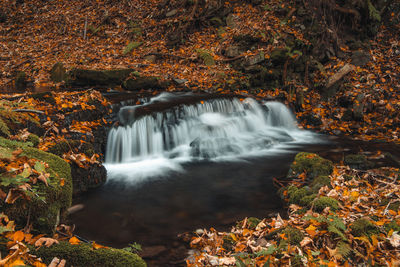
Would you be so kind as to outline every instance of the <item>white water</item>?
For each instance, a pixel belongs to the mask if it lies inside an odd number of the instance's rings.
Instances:
[[[250,97],[242,101],[235,99],[215,99],[192,105],[185,105],[176,107],[172,110],[142,117],[137,120],[134,119],[134,107],[126,107],[121,109],[119,116],[126,126],[111,129],[108,136],[105,165],[108,171],[109,179],[122,179],[137,182],[151,176],[163,175],[166,171],[183,171],[181,163],[196,160],[236,160],[251,156],[257,156],[284,151],[287,145],[298,143],[309,143],[315,141],[315,137],[312,133],[298,129],[294,117],[285,105],[278,102],[268,102],[261,104]],[[167,97],[159,96],[151,101],[167,101],[172,96]]]

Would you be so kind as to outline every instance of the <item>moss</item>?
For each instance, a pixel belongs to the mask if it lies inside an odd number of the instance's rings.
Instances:
[[[146,263],[137,255],[121,249],[103,248],[95,250],[88,244],[71,245],[67,242],[62,242],[48,247],[41,247],[31,253],[41,258],[48,265],[54,257],[65,259],[67,263],[67,266],[81,267],[92,266],[119,266],[123,267],[128,266],[137,267],[146,266]]]
[[[296,245],[300,244],[300,243],[303,239],[304,238],[304,234],[298,229],[293,227],[287,227],[283,232],[287,237],[290,244],[292,245]]]
[[[323,211],[326,207],[330,207],[331,211],[335,211],[339,209],[339,205],[337,200],[333,198],[324,196],[318,198],[313,201],[314,209],[315,211],[319,212]]]
[[[300,204],[302,198],[306,197],[310,193],[305,186],[296,190],[292,190],[291,193],[288,194],[289,198],[289,203],[296,204]]]
[[[253,217],[249,217],[247,221],[247,226],[248,224],[249,229],[255,229],[257,226],[261,221],[260,219]]]
[[[310,194],[312,195],[303,196],[305,197],[301,198],[300,203],[301,206],[310,207],[312,203],[317,196],[317,194]]]
[[[368,161],[366,156],[365,155],[357,154],[351,154],[346,156],[345,155],[344,162],[345,164],[352,168],[357,169],[364,169],[362,170],[373,168],[374,164],[373,162]]]
[[[64,153],[68,153],[71,149],[72,150],[76,149],[83,152],[86,156],[91,157],[92,157],[95,152],[94,151],[93,145],[89,143],[82,143],[78,140],[65,140],[58,143],[53,146],[49,147],[48,152],[49,152],[56,155],[60,157],[62,157]]]
[[[231,236],[232,235],[228,235],[223,237],[223,243],[222,247],[227,251],[233,250],[232,249],[235,245],[236,242],[235,241]]]
[[[35,147],[37,148],[40,142],[40,138],[36,135],[34,134],[30,134],[27,139],[26,141],[29,142],[31,142],[34,148]]]
[[[366,218],[360,218],[352,223],[350,226],[351,232],[353,235],[357,237],[364,236],[364,235],[369,237],[369,236],[374,234],[378,234],[379,232],[378,228],[368,219]]]
[[[392,221],[388,223],[384,224],[384,230],[385,228],[386,232],[389,232],[391,230],[395,231],[400,232],[400,221],[398,220],[395,221]]]
[[[34,197],[28,202],[22,199],[18,199],[13,205],[5,204],[3,208],[6,214],[15,220],[18,226],[25,226],[27,218],[30,217],[30,221],[33,225],[33,229],[39,232],[52,234],[56,225],[66,210],[71,205],[72,197],[72,183],[71,172],[69,164],[62,159],[54,155],[37,149],[32,147],[30,142],[25,143],[12,141],[0,137],[0,148],[12,151],[19,148],[23,150],[20,156],[25,156],[31,159],[36,159],[47,163],[49,167],[46,170],[50,175],[48,187],[42,182],[37,183],[34,187],[37,193],[42,198]],[[63,187],[61,184],[61,179],[63,179]]]
[[[388,207],[389,210],[392,210],[397,212],[398,211],[400,206],[400,202],[393,202],[395,203],[391,203]]]
[[[333,164],[332,162],[321,157],[316,154],[304,152],[301,152],[296,155],[294,162],[291,165],[288,177],[289,176],[298,175],[305,172],[312,178],[320,176],[328,176],[332,173],[333,169]]]
[[[318,176],[314,178],[311,183],[310,186],[311,187],[313,192],[318,192],[321,187],[327,186],[332,189],[330,177],[328,176]]]

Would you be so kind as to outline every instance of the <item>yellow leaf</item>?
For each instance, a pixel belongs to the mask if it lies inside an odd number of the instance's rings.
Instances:
[[[23,259],[18,258],[17,259],[11,262],[4,265],[6,267],[22,266],[28,266],[26,265],[25,265],[24,261],[21,260]]]

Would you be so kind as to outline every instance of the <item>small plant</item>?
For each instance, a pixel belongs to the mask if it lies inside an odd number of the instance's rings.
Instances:
[[[140,252],[142,249],[141,245],[139,243],[135,242],[131,244],[130,243],[128,247],[123,248],[123,250],[128,251],[126,252],[136,253]]]
[[[124,56],[125,55],[129,53],[134,49],[135,49],[142,45],[142,42],[130,42],[125,48],[123,52]]]

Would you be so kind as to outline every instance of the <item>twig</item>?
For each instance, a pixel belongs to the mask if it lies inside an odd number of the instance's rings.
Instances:
[[[86,40],[87,30],[87,15],[86,17],[84,27],[84,32],[83,39]]]
[[[44,112],[42,111],[27,109],[17,109],[12,111],[17,112],[22,112],[31,113],[44,114]]]

